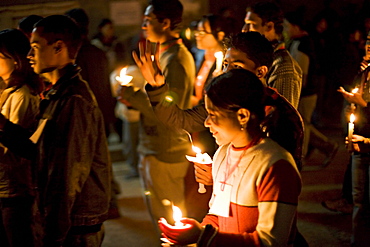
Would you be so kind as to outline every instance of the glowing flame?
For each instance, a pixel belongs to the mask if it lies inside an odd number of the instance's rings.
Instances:
[[[182,219],[182,213],[179,207],[172,205],[173,213],[173,218],[175,222],[175,226],[183,226],[184,224],[179,221]]]
[[[197,154],[201,154],[201,149],[197,147],[192,145],[192,147],[193,151]]]
[[[355,120],[355,116],[356,115],[352,114],[350,116],[350,121],[352,124]]]
[[[217,51],[219,52],[215,52],[214,55],[216,58],[217,59],[223,59],[223,52],[221,51]]]
[[[359,88],[355,88],[350,92],[355,93],[357,93],[359,90]]]
[[[174,100],[172,96],[168,95],[166,97],[165,95],[165,100],[168,102],[173,102],[173,100]]]
[[[120,82],[122,86],[126,86],[127,85],[132,81],[133,77],[134,76],[126,75],[127,67],[124,67],[120,72],[120,76],[116,76],[116,80]]]

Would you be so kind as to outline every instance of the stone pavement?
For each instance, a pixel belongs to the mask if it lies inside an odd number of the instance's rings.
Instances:
[[[349,157],[344,145],[341,133],[341,129],[335,128],[322,131],[328,136],[336,140],[340,145],[339,150],[332,163],[327,168],[317,170],[309,168],[316,168],[319,163],[323,160],[324,156],[315,150],[306,164],[306,170],[302,171],[303,188],[300,197],[298,211],[298,228],[309,244],[310,247],[344,247],[349,246],[349,242],[351,230],[351,216],[329,211],[321,206],[322,201],[328,199],[332,199],[338,196],[340,192],[344,173]],[[158,240],[142,199],[142,191],[139,179],[129,180],[125,180],[124,176],[128,171],[128,166],[119,158],[119,144],[110,145],[114,161],[113,166],[115,178],[122,190],[118,196],[121,218],[106,221],[104,224],[106,231],[103,247],[156,247],[160,246]]]

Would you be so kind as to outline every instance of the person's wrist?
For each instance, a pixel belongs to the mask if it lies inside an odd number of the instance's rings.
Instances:
[[[364,138],[363,143],[366,144],[370,144],[370,138]]]

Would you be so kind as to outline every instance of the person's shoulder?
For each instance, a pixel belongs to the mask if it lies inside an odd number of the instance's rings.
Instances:
[[[275,141],[270,138],[267,137],[262,140],[257,146],[257,151],[258,149],[257,155],[262,159],[264,159],[268,161],[267,163],[272,164],[279,160],[286,160],[290,163],[295,164],[292,156],[286,149],[281,146]]]
[[[281,49],[279,50],[274,52],[274,61],[273,65],[275,68],[275,73],[285,73],[283,74],[290,73],[296,74],[300,77],[302,73],[301,69],[296,61],[291,55],[289,51],[285,49]]]

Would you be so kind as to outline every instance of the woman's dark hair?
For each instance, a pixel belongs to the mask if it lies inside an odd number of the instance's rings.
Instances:
[[[27,55],[30,50],[30,45],[29,40],[25,34],[21,31],[16,29],[6,29],[1,31],[0,32],[0,51],[5,57],[9,58],[14,59],[15,65],[14,70],[10,76],[8,85],[12,86],[17,85],[21,86],[25,84],[29,86],[31,90],[35,94],[41,93],[43,89],[43,85],[42,81],[38,75],[36,75],[30,65]]]
[[[214,106],[221,110],[236,112],[242,108],[248,109],[252,115],[247,127],[255,130],[260,128],[259,127],[260,122],[264,119],[265,113],[264,109],[265,93],[263,84],[254,73],[243,69],[234,69],[213,79],[210,84],[206,88],[206,94],[207,96]]]
[[[218,39],[218,38],[217,34],[222,31],[223,32],[225,33],[225,37],[229,36],[230,34],[230,27],[228,27],[226,22],[224,18],[222,16],[214,14],[207,14],[209,15],[204,15],[200,21],[201,22],[203,23],[207,21],[209,22],[210,27],[212,34],[217,41]]]

